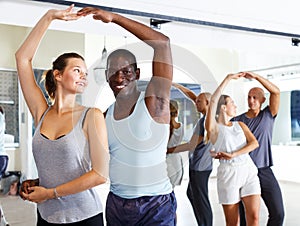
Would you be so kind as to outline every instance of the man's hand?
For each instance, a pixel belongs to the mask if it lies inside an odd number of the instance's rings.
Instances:
[[[39,184],[39,179],[36,179],[32,180],[26,180],[22,182],[20,191],[20,195],[23,200],[27,200],[27,198],[23,195],[25,194],[27,195],[31,193],[32,191],[28,188],[32,187],[40,185]]]

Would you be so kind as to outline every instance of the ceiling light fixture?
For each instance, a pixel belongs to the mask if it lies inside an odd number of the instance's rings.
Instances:
[[[94,77],[97,84],[99,85],[103,84],[103,83],[105,79],[105,74],[106,66],[107,56],[106,41],[106,37],[104,37],[104,49],[103,47],[101,58],[99,64],[93,69],[94,71]]]

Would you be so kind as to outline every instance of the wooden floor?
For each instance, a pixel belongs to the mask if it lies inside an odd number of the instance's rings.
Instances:
[[[9,224],[9,226],[35,226],[36,224],[36,205],[33,203],[23,201],[19,196],[6,195],[8,196],[4,196],[0,197],[0,203],[2,207],[6,220]]]

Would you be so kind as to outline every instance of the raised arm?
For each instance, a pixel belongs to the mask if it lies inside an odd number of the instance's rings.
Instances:
[[[196,103],[196,101],[197,95],[191,90],[187,88],[180,84],[176,83],[172,83],[172,86],[176,87],[178,89],[185,95],[192,100],[193,100],[194,103]]]
[[[72,13],[73,5],[64,10],[50,10],[40,19],[16,53],[16,61],[18,74],[21,87],[25,100],[27,104],[36,124],[39,120],[41,116],[47,108],[47,102],[42,92],[36,82],[34,76],[32,62],[33,58],[42,39],[47,29],[52,21],[56,19],[63,20],[74,20],[80,17],[76,13]]]
[[[152,63],[152,70],[153,76],[146,89],[146,97],[145,99],[147,107],[151,115],[156,121],[168,124],[169,122],[169,103],[171,84],[173,76],[173,71],[172,58],[169,38],[161,33],[143,24],[118,14],[106,11],[98,8],[87,7],[80,10],[77,14],[85,16],[91,14],[92,14],[94,19],[103,21],[105,23],[112,22],[122,27],[153,48],[154,51]]]
[[[274,84],[267,79],[255,73],[251,72],[243,72],[245,73],[244,77],[247,78],[251,79],[255,79],[260,83],[270,92],[269,105],[270,110],[272,115],[274,116],[277,115],[279,109],[280,101],[280,89]]]
[[[222,94],[223,91],[226,86],[231,79],[236,79],[240,77],[241,77],[241,73],[236,73],[238,74],[228,74],[225,78],[217,88],[211,97],[210,103],[207,114],[205,124],[205,126],[207,133],[208,138],[211,142],[213,145],[216,141],[218,136],[218,127],[216,119],[216,112],[219,99]]]
[[[122,27],[134,35],[138,38],[146,43],[154,49],[153,68],[153,76],[159,76],[169,80],[172,80],[173,73],[172,60],[169,38],[161,33],[141,23],[118,14],[106,11],[99,8],[88,7],[81,9],[78,13],[78,15],[86,16],[92,14],[94,19],[103,21],[104,23],[108,23],[112,22]]]

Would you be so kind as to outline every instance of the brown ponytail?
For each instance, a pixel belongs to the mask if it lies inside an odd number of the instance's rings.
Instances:
[[[53,70],[51,68],[50,71],[49,69],[45,75],[45,88],[52,102],[55,98],[56,84],[56,82],[53,74]]]
[[[216,118],[219,116],[221,108],[222,105],[226,105],[227,103],[227,98],[230,96],[226,95],[221,95],[218,101],[216,112]]]

